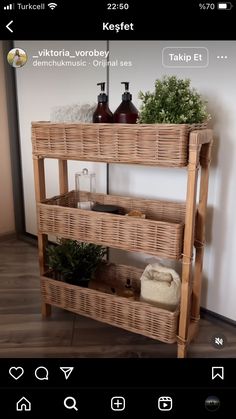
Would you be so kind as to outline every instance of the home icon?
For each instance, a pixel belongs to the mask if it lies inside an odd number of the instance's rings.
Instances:
[[[31,411],[31,402],[30,402],[24,397],[22,397],[16,404],[16,411]]]

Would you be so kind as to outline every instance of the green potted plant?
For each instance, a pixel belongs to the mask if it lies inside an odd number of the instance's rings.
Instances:
[[[104,247],[90,243],[85,243],[74,240],[66,239],[59,239],[57,244],[54,244],[47,247],[47,262],[49,269],[53,271],[55,279],[67,282],[71,284],[83,286],[87,287],[89,281],[95,272],[98,266],[102,263],[106,250]]]
[[[139,123],[148,124],[160,123],[167,124],[200,124],[209,120],[210,116],[207,111],[206,106],[206,102],[196,90],[190,86],[190,79],[179,79],[175,76],[165,76],[161,79],[157,79],[155,82],[155,88],[154,92],[147,91],[146,93],[140,92],[139,97],[142,101],[139,117]]]

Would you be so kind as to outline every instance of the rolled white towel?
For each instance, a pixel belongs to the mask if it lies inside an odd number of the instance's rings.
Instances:
[[[58,106],[54,107],[51,109],[50,118],[51,122],[72,122],[91,123],[93,119],[93,114],[95,110],[97,105],[95,104],[91,104],[86,103],[82,104],[75,104],[62,106]]]
[[[141,281],[141,294],[140,299],[156,305],[156,306],[172,311],[176,309],[180,301],[181,289],[181,282],[180,278],[178,274],[175,270],[163,266],[157,263],[147,265],[140,279]]]

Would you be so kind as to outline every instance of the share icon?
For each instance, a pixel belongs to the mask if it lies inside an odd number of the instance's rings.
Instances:
[[[60,370],[64,373],[66,381],[68,379],[74,369],[74,367],[60,367]]]

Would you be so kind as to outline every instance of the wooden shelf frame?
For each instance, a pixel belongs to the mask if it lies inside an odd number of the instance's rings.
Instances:
[[[178,351],[178,358],[186,358],[188,346],[192,340],[196,337],[199,325],[200,315],[200,304],[202,281],[202,270],[204,253],[205,237],[205,227],[207,207],[208,186],[209,178],[209,171],[213,138],[213,132],[209,129],[203,129],[190,132],[189,137],[187,175],[187,185],[185,223],[183,243],[182,270],[181,300],[177,341]],[[33,153],[35,187],[36,202],[41,203],[46,200],[45,177],[44,162],[45,158],[52,158],[51,152],[49,156],[45,155],[41,156]],[[59,186],[60,194],[68,193],[68,176],[67,159],[58,159],[59,175]],[[47,234],[38,233],[38,240],[40,272],[42,276],[46,271],[45,251],[47,244]],[[51,305],[42,301],[42,315],[44,319],[51,315]],[[197,185],[200,176],[200,187],[199,198],[197,201]],[[195,257],[194,254],[194,246],[195,248]],[[111,162],[110,159],[106,162]]]

